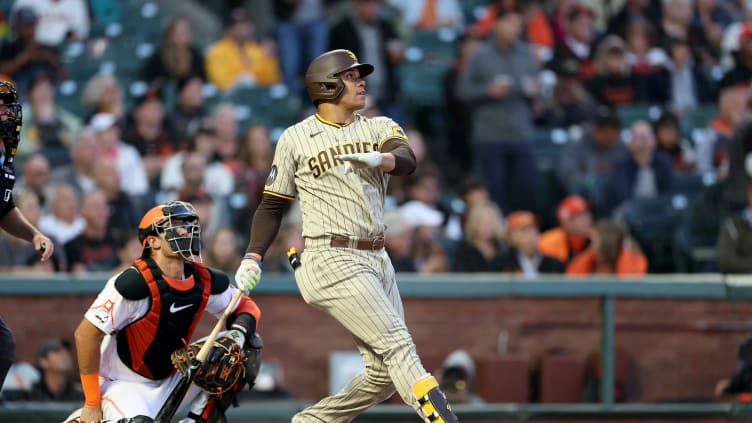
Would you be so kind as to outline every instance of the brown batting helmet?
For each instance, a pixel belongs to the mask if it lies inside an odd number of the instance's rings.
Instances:
[[[364,77],[372,73],[374,68],[371,64],[359,63],[357,58],[354,53],[349,50],[341,49],[336,49],[324,53],[316,58],[309,66],[306,72],[305,79],[307,91],[313,102],[315,104],[322,100],[331,100],[336,98],[340,95],[344,88],[344,83],[337,75],[345,71],[357,68],[360,72],[360,76]]]

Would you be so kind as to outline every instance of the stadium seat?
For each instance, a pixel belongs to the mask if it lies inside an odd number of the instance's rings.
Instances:
[[[296,122],[302,110],[302,103],[299,97],[290,94],[283,85],[271,86],[273,87],[257,86],[238,87],[224,94],[224,100],[229,101],[238,106],[247,108],[247,115],[244,120],[245,127],[259,122],[271,129],[278,128],[284,128]]]
[[[403,100],[408,104],[412,106],[440,106],[443,102],[443,76],[449,67],[419,60],[421,61],[409,62],[401,63],[397,69],[401,82],[400,90]]]
[[[685,196],[690,202],[702,196],[705,191],[706,186],[702,175],[695,173],[675,173],[673,181],[673,190],[674,194]]]
[[[701,200],[698,200],[687,209],[674,234],[674,258],[678,272],[711,272],[716,270],[716,247],[720,224],[723,217],[717,207],[710,206]]]
[[[527,353],[508,353],[506,354],[498,354],[487,357],[478,363],[478,381],[477,392],[479,396],[489,403],[524,403],[529,402],[530,385],[529,374],[531,360]]]
[[[689,134],[694,128],[704,128],[708,127],[709,121],[713,119],[717,115],[718,111],[717,105],[713,104],[714,105],[704,105],[688,109],[681,118],[681,123],[683,132]]]
[[[540,403],[568,403],[579,402],[581,398],[585,379],[585,371],[587,363],[585,355],[570,353],[561,353],[563,354],[548,355],[543,357],[541,361],[539,387],[540,385]]]
[[[631,234],[637,241],[649,260],[649,272],[656,273],[669,272],[673,271],[672,240],[678,215],[678,211],[673,207],[673,196],[657,196],[646,198],[634,198],[624,203],[623,208],[624,220]]]
[[[660,108],[654,105],[642,104],[632,104],[619,107],[616,110],[622,122],[622,127],[626,129],[635,122],[639,120],[644,120],[649,122],[659,117],[660,113]]]

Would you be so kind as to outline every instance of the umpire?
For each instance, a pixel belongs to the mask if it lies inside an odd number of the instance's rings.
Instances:
[[[22,124],[22,109],[19,103],[15,86],[7,81],[0,81],[0,137],[2,141],[0,145],[0,161],[2,165],[2,174],[0,178],[0,227],[11,235],[32,243],[41,256],[41,260],[45,261],[52,255],[54,246],[51,240],[31,224],[15,206],[12,193],[15,181],[14,159],[19,141],[19,136]],[[1,386],[14,359],[15,347],[14,337],[0,317],[0,386]]]

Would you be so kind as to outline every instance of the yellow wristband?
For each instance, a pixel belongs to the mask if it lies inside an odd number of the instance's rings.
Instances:
[[[93,373],[91,374],[81,374],[80,377],[85,398],[85,405],[90,406],[95,406],[101,404],[101,393],[99,381],[99,373]]]

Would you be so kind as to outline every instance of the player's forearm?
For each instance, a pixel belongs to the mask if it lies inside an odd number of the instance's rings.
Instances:
[[[35,234],[40,233],[25,217],[17,208],[12,208],[0,221],[0,227],[12,235],[25,241],[32,242]]]
[[[386,142],[382,148],[384,155],[381,168],[384,171],[394,175],[408,175],[414,172],[417,166],[417,160],[412,150],[406,142],[394,139]]]
[[[101,402],[101,392],[99,384],[100,348],[104,336],[104,333],[87,320],[83,319],[74,334],[79,365],[79,371],[85,398],[85,404],[88,406],[98,406]]]
[[[246,253],[252,254],[256,255],[258,259],[263,259],[265,253],[276,237],[279,230],[284,213],[289,207],[292,202],[287,199],[265,193],[254,215],[251,227],[249,244]]]

